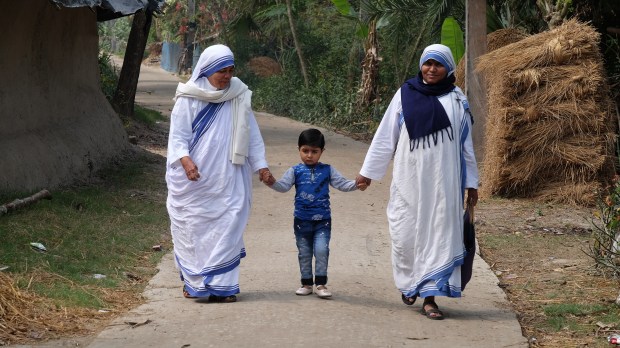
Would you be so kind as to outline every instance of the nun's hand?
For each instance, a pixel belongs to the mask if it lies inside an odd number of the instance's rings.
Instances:
[[[187,178],[191,181],[197,181],[200,177],[200,173],[197,166],[189,156],[185,156],[180,159],[180,161],[185,171]]]

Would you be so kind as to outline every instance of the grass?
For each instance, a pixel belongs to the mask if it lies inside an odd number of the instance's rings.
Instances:
[[[152,125],[159,121],[163,121],[167,118],[159,112],[154,110],[148,109],[135,104],[134,109],[134,113],[133,118],[147,125]]]
[[[0,265],[9,266],[7,270],[19,288],[50,299],[59,307],[79,307],[100,310],[114,305],[106,299],[109,291],[131,289],[139,294],[146,283],[139,280],[153,275],[155,266],[164,253],[151,250],[153,245],[168,245],[168,220],[165,204],[164,158],[148,153],[135,153],[124,159],[123,165],[102,171],[97,181],[86,186],[66,188],[52,191],[52,199],[42,201],[0,217]],[[29,246],[33,242],[43,243],[48,252],[38,252]],[[0,197],[5,202],[25,196],[11,197]],[[105,275],[103,279],[96,279],[95,274]]]

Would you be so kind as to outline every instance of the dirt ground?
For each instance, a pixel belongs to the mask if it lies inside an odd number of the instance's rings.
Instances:
[[[481,257],[490,265],[518,316],[525,337],[529,339],[531,345],[550,347],[590,347],[607,346],[605,337],[620,331],[617,314],[618,310],[614,303],[618,295],[619,284],[617,279],[607,279],[595,268],[593,259],[586,254],[592,242],[592,220],[596,221],[594,208],[548,204],[527,200],[483,199],[477,208],[476,229]],[[572,313],[568,311],[559,315],[554,315],[553,308],[565,308],[575,305],[590,309]]]
[[[555,204],[523,199],[482,198],[476,210],[475,223],[480,255],[492,269],[498,278],[498,284],[505,292],[516,313],[524,335],[532,346],[555,347],[593,347],[606,346],[606,337],[613,333],[620,332],[620,324],[613,315],[606,315],[605,308],[618,308],[613,304],[618,295],[619,284],[617,280],[604,278],[595,268],[593,260],[585,252],[589,247],[596,207],[584,207]],[[158,129],[134,129],[142,144],[148,144],[151,151],[156,151],[166,137],[164,126]],[[591,311],[554,315],[548,310],[558,306],[576,304],[587,306],[600,305]]]

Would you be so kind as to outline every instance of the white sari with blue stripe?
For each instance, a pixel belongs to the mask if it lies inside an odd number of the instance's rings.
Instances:
[[[452,136],[447,136],[445,129],[436,145],[411,149],[409,135],[403,121],[400,89],[395,95],[373,139],[360,174],[375,181],[384,177],[393,154],[393,175],[387,214],[392,243],[393,274],[397,288],[408,297],[416,295],[423,297],[432,296],[461,297],[461,275],[460,270],[465,254],[463,239],[463,197],[465,188],[478,188],[478,174],[471,137],[471,119],[464,94],[457,88],[451,92],[438,98],[450,119]]]
[[[249,216],[252,197],[252,173],[267,166],[263,141],[254,114],[249,110],[248,153],[241,164],[233,164],[230,155],[234,130],[232,112],[234,99],[217,103],[213,103],[185,96],[179,96],[172,111],[166,179],[168,187],[167,207],[170,218],[176,264],[189,294],[196,297],[215,296],[227,296],[239,293],[239,262],[246,255],[243,235]],[[197,166],[201,176],[198,181],[189,181],[179,159],[189,155]],[[199,87],[209,90],[215,90],[204,78]]]

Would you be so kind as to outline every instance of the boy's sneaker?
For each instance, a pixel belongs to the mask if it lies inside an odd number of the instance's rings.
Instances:
[[[296,295],[305,296],[312,294],[313,292],[312,286],[303,286],[296,290]]]
[[[323,298],[331,297],[332,296],[331,292],[327,289],[325,285],[318,285],[316,289],[316,295],[317,293],[318,297]]]

